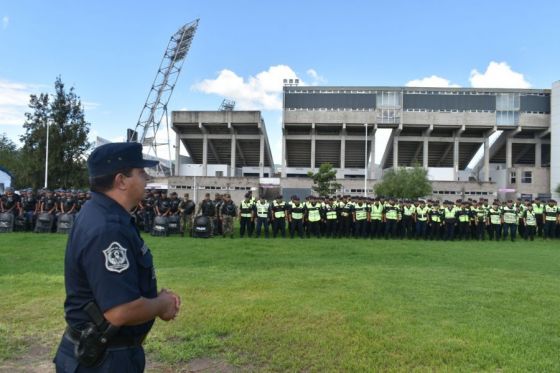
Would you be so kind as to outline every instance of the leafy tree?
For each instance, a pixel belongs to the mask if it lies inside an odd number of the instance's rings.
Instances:
[[[432,187],[427,175],[427,171],[421,167],[414,167],[412,168],[400,168],[386,172],[383,177],[381,182],[375,185],[375,191],[377,195],[385,196],[389,196],[397,198],[419,198],[432,193]]]
[[[308,176],[312,178],[314,182],[314,186],[311,188],[319,195],[329,195],[335,193],[337,189],[340,189],[342,185],[336,182],[336,170],[333,169],[333,165],[330,163],[321,164],[317,173],[308,172]]]
[[[20,161],[19,160],[19,152],[15,143],[4,134],[0,134],[0,166],[10,172],[14,178],[12,181],[12,185],[17,187],[16,183],[18,179],[16,171],[18,170]]]
[[[67,188],[74,187],[81,187],[87,185],[86,154],[90,147],[87,137],[89,132],[89,124],[85,119],[80,99],[75,93],[73,87],[67,92],[61,79],[57,77],[55,84],[55,92],[51,97],[47,94],[31,95],[29,106],[32,111],[25,114],[26,120],[23,126],[27,132],[20,138],[23,143],[22,154],[23,167],[21,181],[36,188],[42,185],[44,181],[44,174],[46,147],[46,134],[47,124],[49,128],[49,160],[48,185]]]

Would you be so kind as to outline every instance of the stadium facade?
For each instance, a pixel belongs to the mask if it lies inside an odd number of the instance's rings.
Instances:
[[[195,176],[229,178],[228,184],[235,184],[235,178],[262,178],[262,183],[280,184],[283,189],[306,190],[312,186],[306,172],[316,171],[323,162],[334,164],[345,194],[371,193],[374,185],[388,169],[418,165],[427,169],[433,182],[433,197],[447,198],[459,195],[488,195],[496,197],[549,197],[560,182],[560,82],[555,82],[551,89],[431,88],[399,87],[355,87],[285,86],[283,91],[282,164],[277,174],[274,168],[266,131],[260,112],[236,111],[215,112],[183,111],[173,113],[173,128],[177,134],[176,151],[181,141],[191,156],[191,164],[176,164],[174,183]],[[376,149],[375,139],[382,134],[389,139],[385,149]],[[382,153],[380,165],[374,162],[377,153]]]

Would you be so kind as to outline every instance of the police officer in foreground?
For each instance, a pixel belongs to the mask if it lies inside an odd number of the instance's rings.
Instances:
[[[179,296],[165,289],[158,292],[151,252],[142,239],[128,212],[142,199],[148,177],[143,168],[156,166],[157,161],[143,160],[142,147],[139,143],[110,143],[96,148],[88,158],[88,165],[92,198],[83,208],[70,233],[65,254],[65,277],[66,297],[64,308],[67,327],[54,360],[57,372],[142,372],[146,363],[142,344],[157,317],[166,321],[176,318],[180,305]]]

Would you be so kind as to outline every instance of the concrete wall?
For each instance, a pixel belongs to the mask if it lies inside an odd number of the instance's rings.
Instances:
[[[554,192],[558,185],[560,185],[560,81],[553,83],[551,95],[551,126],[550,124],[551,132],[551,147],[550,182],[550,190],[553,194],[555,198],[560,198],[559,194]]]

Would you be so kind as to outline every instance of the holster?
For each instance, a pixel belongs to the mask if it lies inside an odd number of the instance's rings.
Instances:
[[[78,340],[74,348],[74,354],[79,363],[86,367],[94,367],[99,365],[104,359],[108,345],[111,340],[117,333],[120,328],[110,324],[103,316],[100,309],[95,302],[90,302],[83,308],[93,322],[87,323],[85,328],[81,330]]]

